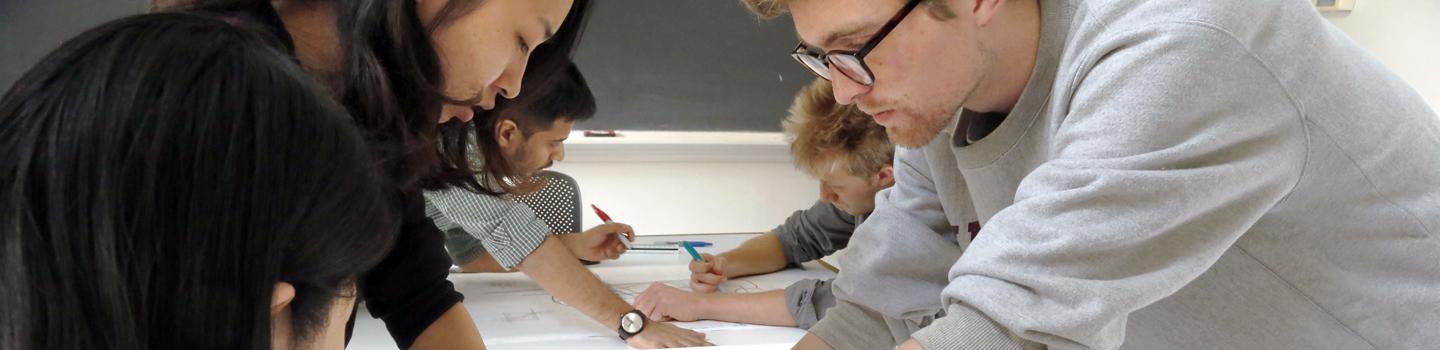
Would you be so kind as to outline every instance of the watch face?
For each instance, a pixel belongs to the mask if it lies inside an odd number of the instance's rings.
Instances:
[[[638,313],[627,313],[620,319],[621,328],[628,333],[637,333],[643,328],[643,317]]]

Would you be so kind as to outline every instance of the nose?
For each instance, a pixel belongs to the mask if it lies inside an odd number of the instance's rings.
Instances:
[[[515,99],[521,90],[523,77],[527,66],[528,56],[516,59],[494,83],[495,87],[499,90],[500,95],[507,99]]]
[[[565,157],[565,150],[563,144],[557,148],[555,152],[552,153],[551,161],[563,161]]]
[[[833,69],[831,84],[833,95],[837,103],[844,105],[849,105],[853,103],[855,98],[869,91],[871,87],[856,82],[844,74],[841,74]]]
[[[474,116],[474,112],[472,108],[468,106],[464,106],[447,104],[442,107],[442,113],[438,122],[442,124],[452,119],[459,119],[464,122],[472,120]]]
[[[466,106],[457,109],[460,111],[456,114],[456,118],[460,119],[463,122],[468,122],[472,120],[474,116],[474,111],[472,107]]]

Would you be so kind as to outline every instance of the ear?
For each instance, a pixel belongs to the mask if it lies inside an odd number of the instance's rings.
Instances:
[[[292,284],[285,282],[277,282],[274,287],[274,290],[272,296],[272,302],[270,306],[270,311],[273,316],[287,309],[290,303],[293,301],[296,294],[296,290]]]
[[[286,349],[291,348],[292,337],[291,330],[291,314],[289,306],[293,301],[296,294],[296,290],[292,284],[284,282],[277,282],[274,287],[270,309],[270,320],[272,349]]]
[[[505,119],[498,121],[495,127],[495,138],[497,142],[502,148],[509,149],[519,145],[523,140],[522,134],[517,124],[513,120]]]
[[[893,166],[889,164],[885,164],[873,177],[873,180],[876,185],[883,188],[887,188],[892,186],[895,184],[895,180],[893,170]]]
[[[969,9],[978,27],[988,27],[1006,2],[1006,0],[970,0],[974,2]]]

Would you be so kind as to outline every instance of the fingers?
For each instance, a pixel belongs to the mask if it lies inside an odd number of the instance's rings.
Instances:
[[[615,244],[617,245],[611,247],[607,255],[611,259],[615,259],[620,257],[627,250],[625,246],[620,244]]]
[[[593,228],[586,233],[598,234],[604,237],[594,244],[596,244],[597,249],[604,249],[602,253],[609,259],[616,259],[628,249],[627,245],[620,240],[634,242],[636,238],[634,228],[626,224],[616,223],[613,222],[600,225]]]
[[[706,253],[708,254],[701,254],[701,256],[704,261],[691,261],[688,266],[690,270],[693,274],[709,273],[710,274],[724,275],[723,268],[727,260],[723,257],[716,256]]]
[[[635,307],[640,312],[648,317],[653,319],[660,316],[655,313],[655,303],[648,300],[646,302],[642,302],[637,299]]]
[[[707,346],[714,345],[706,341],[706,336],[702,333],[687,329],[681,329],[684,333],[680,343],[676,346],[684,347]]]
[[[703,274],[710,273],[711,268],[712,264],[708,262],[703,262],[691,261],[688,265],[689,270],[694,274]]]
[[[723,276],[711,274],[692,274],[691,282],[690,284],[692,291],[699,293],[711,293],[717,291],[720,283],[724,282],[727,279]]]
[[[648,317],[652,318],[658,318],[654,311],[657,304],[658,291],[657,287],[662,284],[657,282],[658,283],[652,283],[646,290],[636,297],[634,306],[640,311]]]
[[[725,260],[724,258],[715,256],[707,253],[702,253],[701,256],[703,261],[691,261],[688,266],[690,270],[693,274],[709,273],[714,274],[719,274],[716,266],[718,262]]]
[[[701,254],[703,262],[695,261],[690,262],[688,267],[692,273],[690,281],[692,291],[703,293],[709,293],[718,290],[718,285],[728,279],[723,273],[723,264],[726,259],[709,254]]]
[[[711,273],[722,276],[725,276],[724,269],[727,259],[720,257],[713,257],[713,265],[711,268]]]
[[[609,234],[622,233],[624,234],[633,241],[633,237],[634,231],[632,226],[622,223],[610,222],[595,227],[594,228]]]
[[[622,232],[623,236],[618,238],[617,242],[612,243],[617,251],[617,256],[621,253],[623,253],[629,249],[630,245],[619,241],[618,240],[627,240],[630,242],[634,242],[634,234],[633,230],[628,230],[623,233]]]
[[[593,227],[590,229],[585,231],[585,233],[590,234],[608,235],[612,235],[623,231],[624,225],[616,223],[605,223]]]
[[[625,246],[618,241],[613,235],[607,237],[597,245],[595,249],[603,255],[606,260],[615,259],[622,255],[626,250]]]
[[[625,238],[631,242],[635,242],[635,236],[636,234],[634,230],[631,226],[624,224],[618,224],[623,226],[623,231],[619,231],[625,236]]]
[[[676,303],[684,303],[684,301],[676,298],[675,292],[680,292],[678,289],[662,283],[653,283],[636,298],[636,307],[641,309],[646,316],[661,321],[668,321],[676,319],[672,309]]]
[[[726,280],[724,276],[713,274],[697,274],[693,275],[694,281],[699,282],[705,284],[717,286]]]
[[[702,333],[677,327],[667,323],[656,323],[648,326],[641,334],[631,338],[628,342],[631,346],[642,349],[657,348],[686,347],[714,345],[706,341],[706,336]]]
[[[691,290],[697,293],[713,293],[718,291],[718,286],[710,285],[691,281]]]
[[[566,238],[565,242],[577,256],[587,260],[597,261],[618,259],[628,249],[620,240],[633,240],[633,231],[628,225],[612,223],[608,223],[593,227],[582,234],[562,236]]]

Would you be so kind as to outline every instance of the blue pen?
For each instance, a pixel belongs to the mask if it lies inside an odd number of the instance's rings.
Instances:
[[[688,242],[694,247],[705,247],[712,246],[713,243],[702,241],[661,241],[655,243],[659,244],[674,245],[679,245],[683,242]]]
[[[701,256],[688,241],[682,241],[681,244],[684,248],[691,256],[696,262],[704,262],[704,260]]]

